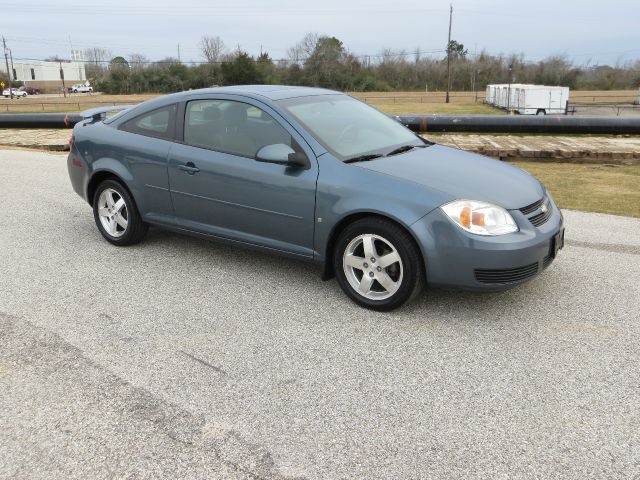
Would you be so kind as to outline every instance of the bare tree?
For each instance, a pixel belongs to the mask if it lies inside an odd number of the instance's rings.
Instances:
[[[94,47],[92,48],[88,48],[84,50],[85,68],[87,78],[94,81],[102,78],[109,67],[109,63],[113,55],[111,51],[107,49],[98,47]]]
[[[138,71],[143,69],[150,64],[150,60],[142,54],[138,53],[133,53],[129,55],[128,59],[131,70]]]
[[[225,51],[225,45],[222,39],[218,36],[213,37],[211,36],[203,36],[199,43],[199,47],[202,54],[205,59],[210,63],[218,63],[221,59]]]
[[[110,50],[98,47],[94,47],[92,48],[88,48],[84,50],[84,58],[86,62],[97,65],[106,65],[113,56],[112,52]]]
[[[312,55],[316,48],[320,37],[317,33],[307,33],[302,40],[287,50],[287,56],[290,62],[297,64],[301,64]]]

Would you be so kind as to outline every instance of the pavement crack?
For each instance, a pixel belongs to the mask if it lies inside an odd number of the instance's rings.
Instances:
[[[567,245],[586,248],[603,251],[615,253],[619,253],[635,255],[640,255],[640,247],[631,245],[588,242],[573,240],[566,240]]]
[[[211,364],[210,363],[191,354],[182,350],[179,351],[184,355],[201,364],[216,371],[216,372],[226,376],[227,372],[221,368]]]
[[[5,434],[5,424],[20,433],[0,442],[0,479],[9,467],[12,477],[30,462],[37,462],[39,471],[47,478],[66,478],[59,469],[79,468],[76,478],[88,478],[107,465],[113,469],[111,476],[121,478],[137,478],[141,476],[157,476],[169,478],[185,478],[187,473],[209,471],[211,475],[197,478],[230,478],[246,478],[254,480],[279,479],[301,479],[280,472],[270,451],[261,444],[249,441],[239,432],[221,425],[199,413],[190,411],[168,399],[156,395],[144,387],[135,385],[84,354],[82,350],[56,333],[41,327],[22,317],[16,317],[0,310],[0,384],[0,424]],[[21,416],[33,423],[33,431],[27,437],[19,420]],[[87,446],[81,450],[68,450],[67,440]],[[47,445],[47,454],[38,455],[39,445]],[[28,408],[47,415],[31,415]],[[56,441],[52,435],[62,435],[64,441]],[[208,366],[214,367],[186,353],[181,352]],[[35,457],[29,454],[35,448]]]

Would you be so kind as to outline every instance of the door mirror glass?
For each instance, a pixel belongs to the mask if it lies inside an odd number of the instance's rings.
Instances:
[[[304,166],[306,163],[306,156],[304,159],[304,154],[297,153],[288,145],[280,143],[278,144],[267,145],[259,149],[256,155],[256,160],[263,162],[280,164],[294,166]]]

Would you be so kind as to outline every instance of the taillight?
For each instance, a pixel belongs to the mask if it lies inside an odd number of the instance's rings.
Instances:
[[[70,153],[69,152],[69,157],[71,161],[73,166],[77,168],[82,168],[82,163],[79,155],[78,152],[73,152],[73,145],[74,139],[73,134],[70,136],[68,141]]]

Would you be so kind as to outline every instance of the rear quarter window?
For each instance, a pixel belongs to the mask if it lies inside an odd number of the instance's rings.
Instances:
[[[177,104],[172,104],[140,115],[126,122],[120,126],[120,130],[151,137],[172,140],[174,139],[175,129],[175,124],[177,108]]]

